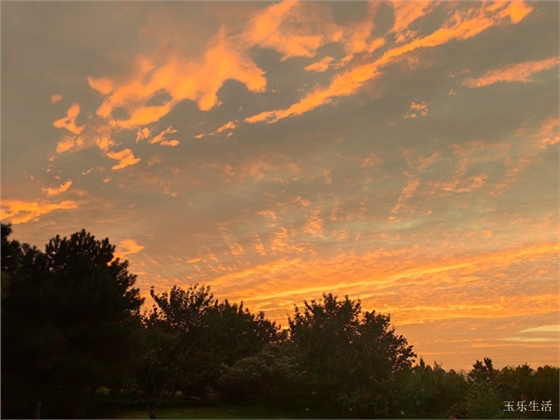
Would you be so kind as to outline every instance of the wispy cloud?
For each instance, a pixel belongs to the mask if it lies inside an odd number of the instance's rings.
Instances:
[[[68,210],[77,208],[79,206],[76,202],[68,200],[57,203],[49,203],[33,201],[9,200],[2,200],[1,204],[2,214],[2,219],[11,223],[16,224],[26,223],[32,221],[37,221],[42,216],[57,210]]]
[[[237,123],[233,121],[230,121],[226,123],[213,132],[209,133],[209,135],[216,135],[228,130],[233,130],[237,127]]]
[[[68,190],[68,188],[72,185],[72,181],[70,180],[56,188],[53,188],[49,187],[45,189],[43,189],[43,193],[47,194],[49,196],[53,196],[58,195]]]
[[[116,249],[115,253],[115,257],[123,259],[127,257],[128,255],[135,254],[139,252],[145,248],[144,246],[138,244],[135,240],[131,239],[123,239],[119,244]]]
[[[109,152],[105,155],[111,159],[119,161],[118,165],[114,165],[111,169],[118,170],[138,163],[141,159],[135,157],[130,149],[125,149],[118,152]]]
[[[128,76],[118,79],[96,79],[91,77],[88,79],[90,86],[106,97],[96,114],[105,119],[111,127],[128,129],[132,129],[155,122],[167,115],[176,104],[186,99],[194,100],[201,110],[209,110],[218,104],[217,92],[225,80],[230,79],[237,80],[246,85],[248,89],[254,92],[262,91],[266,85],[266,80],[263,75],[263,71],[258,68],[245,52],[236,47],[225,34],[225,28],[222,28],[216,36],[209,42],[207,51],[199,58],[194,59],[182,56],[179,51],[173,51],[164,65],[158,66],[153,59],[143,55],[136,56],[136,70]],[[170,97],[169,101],[161,105],[147,105],[148,101],[160,92],[166,92]],[[128,114],[127,118],[117,119],[111,115],[116,108],[124,108]]]
[[[58,94],[55,94],[50,97],[50,101],[53,105],[54,104],[58,102],[63,99],[63,96]]]
[[[178,140],[173,140],[169,141],[166,137],[168,134],[172,134],[177,133],[178,130],[174,129],[170,126],[162,131],[160,133],[149,140],[149,143],[152,144],[160,143],[164,145],[168,143],[174,142],[174,143],[178,144]]]
[[[404,118],[414,118],[418,116],[418,115],[425,116],[428,114],[428,108],[426,103],[422,101],[422,102],[415,103],[417,102],[412,102],[410,106],[410,110],[404,115]]]
[[[398,211],[413,194],[417,188],[419,184],[419,179],[410,179],[404,187],[395,206],[391,211],[393,213],[397,213]]]
[[[292,57],[313,57],[318,49],[326,43],[339,40],[343,32],[329,20],[324,7],[308,2],[284,1],[266,8],[252,19],[248,29],[244,35],[250,45],[258,45],[265,48],[271,48],[283,54],[282,61]]]
[[[407,42],[389,49],[379,58],[372,62],[358,65],[347,71],[338,74],[333,77],[328,87],[317,87],[299,101],[284,109],[265,111],[245,119],[245,122],[251,123],[264,122],[273,123],[285,118],[301,115],[323,105],[331,103],[333,98],[353,95],[361,89],[366,83],[376,79],[381,75],[381,69],[390,63],[410,52],[424,48],[432,48],[449,42],[453,40],[462,40],[471,38],[491,27],[503,24],[506,18],[515,23],[519,22],[531,9],[523,9],[527,13],[521,14],[519,7],[508,3],[496,3],[491,6],[483,4],[466,12],[457,11],[445,22],[443,26],[425,37],[413,38]],[[396,6],[403,7],[403,19],[401,25],[408,24],[422,15],[430,5],[426,2],[413,6]]]
[[[325,57],[319,61],[304,67],[304,70],[308,71],[317,72],[323,72],[329,69],[330,63],[334,60],[331,56],[327,56]]]
[[[78,150],[83,147],[84,144],[83,137],[77,136],[73,136],[69,135],[64,137],[59,143],[58,141],[55,151],[57,154],[61,154],[67,152]]]
[[[54,127],[59,128],[63,128],[75,134],[79,134],[83,131],[84,127],[76,126],[76,118],[80,112],[80,107],[78,103],[73,103],[67,112],[66,116],[54,122]]]
[[[560,120],[557,118],[548,118],[542,125],[538,133],[533,136],[533,138],[537,143],[538,149],[542,150],[552,145],[556,144],[560,142]]]
[[[551,57],[538,61],[530,61],[516,64],[512,64],[496,69],[489,70],[485,74],[478,78],[471,78],[465,79],[462,83],[466,86],[472,88],[478,88],[488,86],[500,82],[515,82],[528,83],[534,81],[533,74],[557,67],[559,63],[559,57]]]

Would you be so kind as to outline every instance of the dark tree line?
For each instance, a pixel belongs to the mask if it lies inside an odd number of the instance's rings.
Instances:
[[[304,302],[302,309],[297,307],[285,330],[265,318],[264,313],[253,314],[243,305],[215,299],[209,287],[194,285],[185,290],[176,286],[160,295],[150,290],[153,307],[142,315],[139,310],[143,302],[135,285],[136,277],[128,272],[128,262],[114,258],[115,247],[106,239],[100,241],[84,230],[68,237],[51,239],[43,251],[10,239],[11,225],[2,225],[2,417],[35,417],[79,418],[100,398],[95,391],[101,387],[111,390],[112,397],[142,403],[151,419],[156,418],[159,404],[178,398],[209,403],[261,404],[299,418],[558,418],[559,371],[557,367],[543,366],[535,371],[526,365],[494,370],[491,360],[477,361],[469,373],[446,371],[439,365],[427,366],[421,358],[415,365],[416,356],[404,337],[395,334],[388,315],[362,311],[360,302],[327,294],[319,301]]]

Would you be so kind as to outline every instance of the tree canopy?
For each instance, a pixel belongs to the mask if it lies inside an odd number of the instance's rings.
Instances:
[[[84,405],[90,390],[102,385],[109,377],[125,367],[136,341],[130,326],[136,322],[143,299],[139,298],[139,289],[133,287],[137,277],[128,272],[128,262],[114,258],[115,247],[106,239],[99,241],[84,230],[63,238],[57,236],[49,241],[44,252],[24,243],[19,250],[18,244],[7,240],[11,228],[3,225],[2,269],[9,277],[9,293],[2,303],[2,387],[3,407],[10,406],[15,409],[33,404],[35,417],[39,416],[42,409],[51,415],[61,415],[64,409],[73,410]],[[9,253],[4,261],[4,247],[7,243]]]

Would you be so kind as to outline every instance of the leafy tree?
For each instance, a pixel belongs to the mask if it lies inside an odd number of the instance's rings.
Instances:
[[[515,367],[505,367],[495,375],[496,388],[500,391],[503,401],[513,401],[515,411],[511,417],[536,418],[559,418],[558,414],[559,384],[560,380],[559,373],[559,369],[549,366],[540,367],[535,371],[526,364]],[[517,403],[524,400],[527,407],[527,412],[521,412],[517,410]],[[542,403],[550,401],[550,411],[545,411],[541,410]],[[533,411],[529,409],[529,402],[533,402],[538,408]]]
[[[133,325],[138,322],[139,308],[142,303],[138,289],[133,287],[137,277],[127,272],[128,262],[113,258],[115,247],[106,239],[99,241],[83,229],[67,238],[58,236],[50,240],[43,252],[26,244],[22,245],[17,261],[6,265],[10,280],[10,293],[3,302],[2,327],[2,342],[3,358],[2,381],[3,406],[16,410],[32,406],[33,415],[38,418],[43,410],[49,415],[68,415],[66,410],[76,411],[72,414],[78,416],[95,388],[105,383],[113,375],[125,367],[134,348],[135,338]]]
[[[252,403],[267,404],[288,411],[299,413],[305,411],[305,392],[303,392],[307,385],[307,377],[306,372],[302,371],[301,367],[293,353],[293,348],[286,342],[269,344],[258,354],[238,360],[234,365],[227,368],[219,379],[220,389],[224,400],[237,403]]]
[[[290,332],[290,343],[295,347],[302,370],[307,371],[309,410],[316,410],[320,416],[340,416],[387,417],[389,413],[391,395],[388,390],[394,387],[394,376],[410,367],[415,355],[404,337],[395,335],[394,328],[390,328],[390,316],[370,312],[361,313],[361,302],[348,299],[340,300],[331,294],[323,294],[323,301],[304,302],[305,307],[302,313],[296,306],[294,318],[289,320]]]
[[[468,386],[467,380],[463,375],[452,370],[447,372],[435,362],[433,367],[426,365],[421,358],[419,364],[411,369],[407,369],[399,378],[398,385],[398,393],[394,399],[395,408],[393,411],[403,418],[445,418],[456,415],[461,411],[460,406],[464,401]]]
[[[478,360],[475,363],[472,370],[468,373],[468,379],[470,383],[492,383],[495,381],[496,373],[493,366],[492,360],[488,358],[484,358],[484,363]]]
[[[9,296],[11,277],[15,271],[21,256],[21,247],[18,241],[10,241],[8,238],[12,232],[11,224],[7,224],[1,223],[1,276],[2,298],[2,308],[5,300]]]
[[[241,304],[231,304],[227,301],[221,302],[214,299],[209,287],[196,284],[185,290],[175,285],[170,291],[157,295],[152,288],[151,295],[155,302],[150,312],[145,315],[144,322],[148,336],[152,337],[144,348],[143,356],[138,358],[133,381],[126,386],[130,393],[141,395],[151,415],[155,415],[158,404],[165,398],[169,398],[179,389],[185,396],[194,396],[206,401],[220,389],[219,380],[225,369],[245,357],[253,356],[260,352],[266,344],[283,339],[276,324],[265,319],[263,312],[255,315]]]

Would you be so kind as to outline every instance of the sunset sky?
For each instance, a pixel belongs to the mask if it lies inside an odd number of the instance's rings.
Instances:
[[[116,245],[119,257],[127,259],[149,308],[151,284],[158,293],[197,283],[210,285],[217,298],[240,302],[285,326],[294,306],[327,292],[362,300],[363,309],[389,313],[397,333],[405,336],[427,363],[443,363],[444,369],[469,369],[478,358],[491,357],[495,366],[560,364],[558,259],[559,3],[510,1],[486,2],[228,2],[1,2],[1,221],[12,223],[14,239],[41,247],[56,234],[67,236],[83,228]]]

